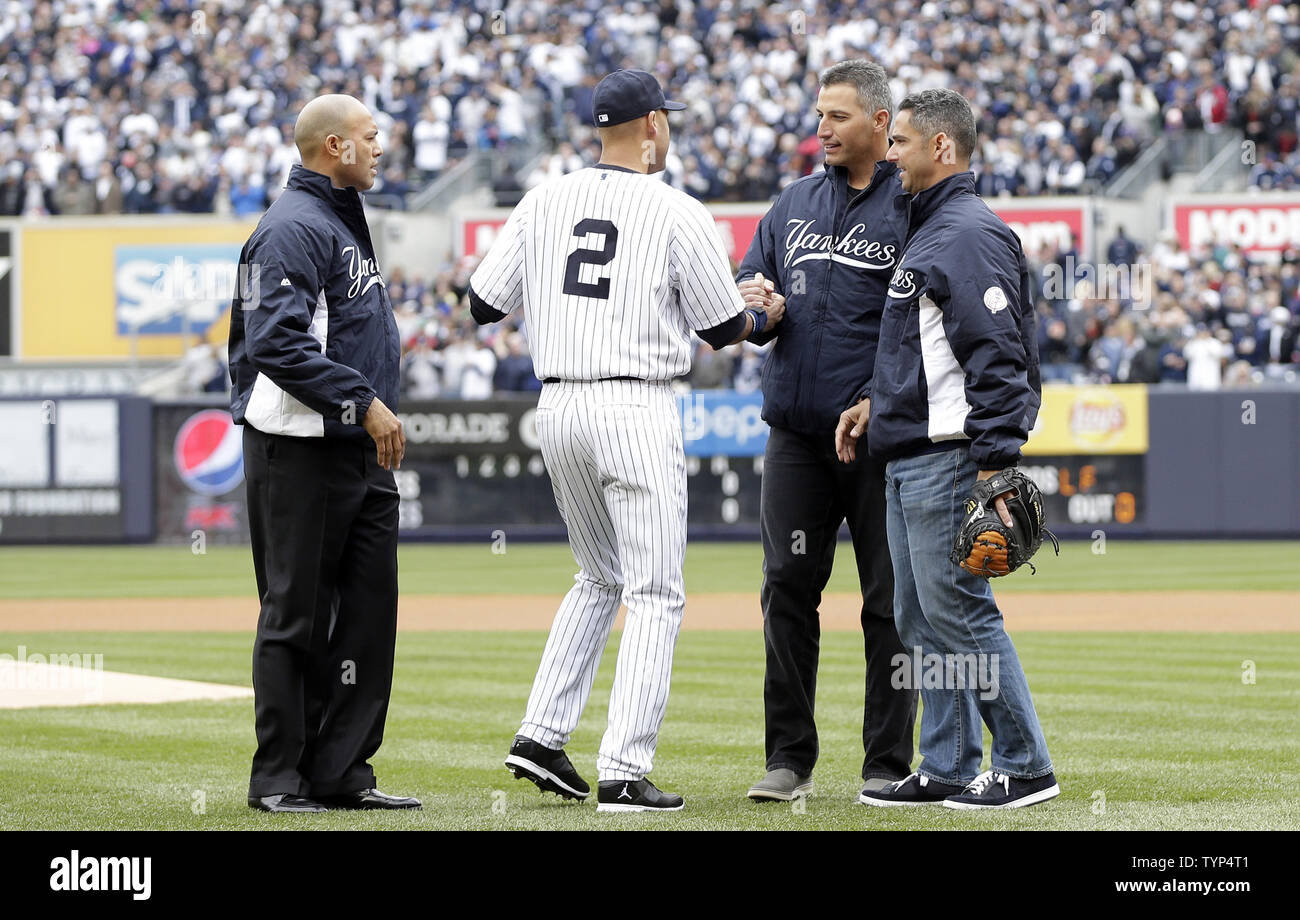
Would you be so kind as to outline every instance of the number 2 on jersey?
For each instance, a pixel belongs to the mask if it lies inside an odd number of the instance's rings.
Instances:
[[[562,291],[567,294],[600,299],[608,299],[610,292],[610,278],[604,277],[593,284],[579,280],[581,267],[585,264],[600,266],[608,264],[615,256],[618,237],[618,230],[612,222],[598,219],[584,219],[574,227],[573,236],[584,237],[590,234],[604,234],[603,248],[597,249],[580,247],[568,256]]]

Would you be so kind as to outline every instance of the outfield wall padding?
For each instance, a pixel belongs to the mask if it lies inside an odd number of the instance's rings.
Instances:
[[[1151,387],[1147,396],[1149,446],[1146,453],[1027,455],[1024,466],[1046,487],[1050,527],[1063,537],[1088,539],[1101,531],[1109,538],[1300,538],[1300,390],[1238,390],[1209,393]],[[93,517],[59,514],[15,513],[19,491],[59,490],[56,446],[61,442],[52,430],[29,423],[26,444],[11,444],[5,465],[10,482],[0,488],[10,514],[0,516],[0,542],[62,542],[75,541],[246,542],[247,536],[238,430],[230,424],[223,397],[157,404],[138,398],[115,398],[120,455],[119,481],[91,484],[121,497],[115,513]],[[499,530],[515,540],[552,540],[565,538],[532,423],[535,395],[475,402],[441,401],[402,404],[400,412],[408,427],[408,456],[398,477],[404,540],[486,540]],[[755,419],[754,396],[713,392],[683,396],[683,422],[688,450],[689,533],[692,539],[757,540],[764,429]],[[23,472],[29,450],[49,452],[49,473]],[[112,428],[107,424],[84,435],[102,438]],[[27,400],[29,414],[40,409],[40,400]]]
[[[1150,443],[1146,467],[1148,507],[1147,526],[1149,536],[1207,536],[1300,537],[1300,391],[1233,390],[1210,393],[1152,389],[1149,396]]]

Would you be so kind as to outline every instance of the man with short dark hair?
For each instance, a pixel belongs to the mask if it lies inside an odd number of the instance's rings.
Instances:
[[[1032,281],[1018,237],[975,193],[975,179],[968,166],[977,135],[969,102],[952,90],[926,90],[904,98],[893,126],[887,160],[898,164],[903,189],[911,195],[907,243],[888,288],[869,409],[846,411],[836,432],[840,458],[850,463],[869,421],[869,452],[885,463],[889,542],[895,577],[895,616],[902,641],[923,661],[973,662],[975,669],[945,668],[942,689],[923,683],[920,747],[923,759],[915,772],[883,789],[863,792],[864,803],[885,806],[937,803],[960,809],[1013,808],[1036,804],[1060,794],[1024,673],[987,580],[957,566],[948,558],[974,484],[1018,463],[1041,401]],[[981,717],[993,734],[992,770],[979,773],[982,756]],[[1003,496],[995,504],[1005,524],[1013,526]],[[909,673],[920,673],[920,660],[899,660]],[[970,672],[982,678],[977,688],[969,685]]]
[[[847,466],[836,461],[833,433],[842,410],[860,402],[873,373],[880,320],[887,284],[905,241],[906,223],[894,165],[884,161],[893,103],[886,73],[877,63],[850,59],[824,71],[816,105],[826,169],[791,183],[763,218],[738,273],[740,292],[755,306],[771,290],[788,298],[783,324],[750,339],[760,344],[776,338],[763,373],[763,417],[771,427],[764,457],[760,512],[764,559],[762,601],[766,655],[764,693],[766,774],[747,793],[754,801],[786,801],[809,794],[819,750],[814,714],[820,627],[818,606],[831,572],[840,525],[848,520],[862,596],[861,621],[867,665],[862,732],[864,789],[880,788],[905,775],[911,766],[916,693],[892,685],[892,661],[903,650],[893,619],[892,575],[885,535],[883,465],[864,453]]]

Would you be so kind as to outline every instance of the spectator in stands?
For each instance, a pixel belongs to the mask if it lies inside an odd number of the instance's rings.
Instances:
[[[1161,369],[1161,382],[1178,384],[1187,382],[1188,364],[1183,354],[1183,350],[1188,341],[1186,337],[1178,336],[1167,341],[1161,348],[1159,357]]]
[[[446,168],[448,156],[448,143],[450,132],[447,116],[438,116],[435,103],[432,99],[422,112],[420,119],[414,126],[412,137],[415,146],[414,163],[415,168],[427,180],[432,180]],[[438,96],[443,108],[449,110],[449,105],[444,97]]]
[[[1081,193],[1086,174],[1085,165],[1079,160],[1075,148],[1067,143],[1059,146],[1059,151],[1050,158],[1046,173],[1047,191],[1064,195],[1073,195]]]
[[[535,392],[540,391],[542,384],[535,374],[533,362],[523,336],[518,332],[511,332],[504,336],[492,382],[493,389],[498,392]]]
[[[981,121],[977,173],[996,178],[991,194],[1067,191],[1108,179],[1141,149],[1156,122],[1175,134],[1236,124],[1280,168],[1258,171],[1259,184],[1294,184],[1300,23],[1291,6],[1221,0],[1154,8],[1144,4],[1066,4],[1046,17],[1033,5],[981,3],[959,30],[942,18],[921,29],[911,0],[881,0],[869,9],[841,0],[816,5],[784,0],[751,9],[715,0],[651,8],[636,0],[561,6],[530,0],[511,5],[506,37],[493,30],[499,20],[466,4],[349,3],[296,6],[261,0],[233,0],[207,8],[201,34],[185,8],[145,16],[92,0],[64,0],[56,16],[42,5],[8,4],[0,10],[0,99],[0,150],[10,141],[22,166],[36,166],[45,189],[52,192],[66,163],[92,178],[106,159],[117,172],[129,151],[153,165],[179,157],[187,144],[207,190],[223,167],[236,187],[248,172],[259,172],[271,198],[277,195],[288,167],[282,130],[305,99],[322,90],[354,92],[374,108],[385,134],[386,159],[426,178],[444,170],[474,147],[515,148],[526,138],[545,154],[566,140],[583,152],[590,141],[590,92],[599,73],[624,65],[663,69],[670,93],[692,100],[700,127],[680,150],[699,170],[674,170],[678,185],[714,200],[734,193],[735,180],[748,182],[745,194],[767,201],[788,178],[813,170],[820,158],[809,117],[816,74],[831,61],[858,54],[876,58],[897,74],[895,93],[948,84],[972,98]],[[181,211],[218,202],[168,165],[151,181],[165,191],[156,205]],[[1097,40],[1097,12],[1105,13],[1106,40]]]
[[[267,208],[266,191],[265,187],[260,181],[260,176],[254,182],[254,176],[246,175],[229,189],[228,198],[232,213],[238,217],[261,214]]]
[[[158,213],[160,209],[157,190],[154,185],[154,174],[151,166],[146,162],[140,162],[130,174],[128,186],[124,198],[124,213],[149,214]]]
[[[731,387],[736,359],[741,349],[739,345],[729,347],[716,351],[701,342],[697,342],[691,369],[687,379],[692,389],[717,389]]]
[[[1136,263],[1138,255],[1138,246],[1126,236],[1124,228],[1122,225],[1116,227],[1116,235],[1107,248],[1106,258],[1109,265],[1132,265]]]
[[[1297,350],[1300,323],[1287,307],[1279,305],[1272,308],[1266,324],[1262,324],[1255,340],[1263,360],[1272,365],[1290,365],[1300,363],[1300,354]]]
[[[1042,380],[1046,381],[1070,381],[1076,363],[1074,350],[1070,345],[1066,323],[1050,313],[1050,307],[1045,307],[1040,311],[1039,336],[1039,348]]]
[[[1107,142],[1105,137],[1099,136],[1094,138],[1091,154],[1087,162],[1086,173],[1086,184],[1093,190],[1100,190],[1112,179],[1119,170],[1120,165],[1116,148]]]
[[[97,175],[94,183],[95,203],[95,213],[109,215],[122,214],[124,206],[124,195],[121,183],[108,160],[100,161]]]
[[[1231,351],[1203,324],[1198,324],[1194,337],[1182,348],[1182,355],[1187,365],[1187,384],[1190,390],[1216,390],[1220,388],[1222,380],[1222,369],[1226,360],[1231,356]]]
[[[3,178],[0,182],[0,216],[9,217],[16,217],[24,212],[27,188],[24,182],[24,168],[22,162],[12,161],[4,166]]]
[[[97,202],[93,185],[85,181],[77,166],[67,165],[62,172],[61,179],[53,193],[54,212],[61,215],[80,216],[95,214]]]
[[[1252,387],[1256,382],[1255,374],[1250,363],[1244,360],[1238,360],[1229,365],[1225,370],[1222,383],[1223,387],[1228,389]]]
[[[497,361],[493,351],[477,339],[476,331],[462,328],[454,334],[449,345],[442,351],[443,369],[443,384],[445,395],[463,399],[486,399],[492,395],[492,383]]]
[[[732,388],[741,394],[756,393],[761,390],[761,376],[764,363],[774,344],[770,343],[761,346],[747,341],[740,344],[737,357],[733,365]]]
[[[26,170],[23,181],[24,187],[20,216],[27,217],[38,217],[51,214],[56,208],[50,190],[42,181],[37,169],[33,167]]]
[[[442,395],[442,373],[443,359],[440,352],[433,349],[427,340],[421,340],[403,356],[403,389],[404,397],[412,399],[435,399]]]

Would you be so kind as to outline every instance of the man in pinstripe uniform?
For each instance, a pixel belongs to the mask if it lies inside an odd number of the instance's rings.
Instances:
[[[727,254],[708,211],[696,201],[650,176],[663,170],[671,135],[666,112],[686,107],[666,100],[656,79],[644,71],[616,71],[599,82],[593,98],[594,120],[603,146],[600,163],[534,189],[520,202],[469,282],[473,314],[480,323],[496,322],[522,307],[536,373],[544,382],[536,416],[538,438],[579,571],[557,612],[519,731],[505,763],[513,773],[565,798],[584,800],[591,792],[563,751],[579,721],[620,602],[628,608],[606,728],[598,756],[598,811],[663,811],[683,808],[683,797],[659,791],[648,778],[667,700],[673,652],[684,607],[683,565],[686,535],[686,477],[680,420],[669,381],[690,371],[691,329],[715,348],[725,347],[780,319],[785,301],[774,294],[747,310],[732,282]]]

